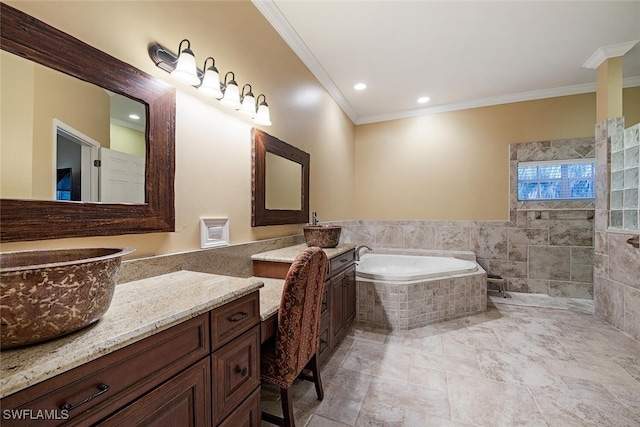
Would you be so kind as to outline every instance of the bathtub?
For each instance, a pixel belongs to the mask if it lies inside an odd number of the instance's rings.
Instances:
[[[387,281],[411,281],[474,272],[479,268],[475,262],[451,257],[421,256],[365,253],[357,264],[357,275],[362,278]]]
[[[363,254],[356,266],[356,323],[363,326],[380,329],[395,330],[407,330],[466,316],[486,311],[487,302],[486,287],[486,273],[475,261],[475,254],[471,253],[469,259],[458,259],[445,253],[425,256],[414,253],[407,255],[376,253]]]

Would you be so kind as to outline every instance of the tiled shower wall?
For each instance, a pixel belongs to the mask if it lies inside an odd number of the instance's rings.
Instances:
[[[545,203],[517,201],[517,187],[515,179],[518,161],[537,161],[594,157],[594,138],[578,139],[513,144],[510,150],[511,170],[510,203],[511,221],[431,221],[409,220],[360,220],[336,222],[344,227],[341,238],[342,242],[368,245],[374,248],[431,249],[472,251],[476,253],[478,263],[490,274],[496,274],[506,278],[507,290],[522,292],[540,293],[556,296],[593,299],[593,288],[594,202],[561,202]]]
[[[594,295],[596,315],[634,338],[640,341],[640,250],[627,243],[628,239],[640,234],[637,230],[627,232],[609,228],[610,186],[610,167],[611,161],[610,136],[624,129],[624,118],[620,117],[602,121],[596,125],[596,157],[597,185],[595,236]]]

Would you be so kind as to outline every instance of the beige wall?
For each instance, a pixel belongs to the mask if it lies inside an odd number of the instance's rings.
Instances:
[[[1,51],[0,56],[2,67],[0,86],[0,118],[3,124],[0,128],[0,194],[2,198],[32,197],[32,173],[33,165],[32,160],[33,147],[31,143],[33,139],[33,88],[34,68],[30,63],[15,56]],[[13,123],[7,127],[6,123]],[[15,160],[22,159],[21,163]]]
[[[141,157],[146,157],[146,141],[144,132],[139,131],[128,127],[112,123],[110,125],[110,148],[113,150]]]
[[[472,109],[358,126],[356,133],[356,205],[355,218],[366,219],[482,220],[509,220],[509,144],[523,142],[593,137],[595,122],[595,93],[591,93]],[[626,91],[625,105],[640,104],[640,90]],[[629,107],[630,113],[637,115],[638,108]]]
[[[640,122],[640,86],[636,87],[623,89],[623,114],[625,118],[625,126],[628,127],[632,126]]]
[[[301,224],[251,228],[251,121],[211,100],[200,97],[194,88],[175,83],[169,75],[155,66],[146,51],[150,43],[159,42],[175,52],[181,39],[189,38],[200,67],[208,55],[214,56],[220,72],[234,71],[239,84],[252,83],[254,95],[264,93],[270,106],[272,125],[263,130],[311,154],[310,179],[310,207],[323,220],[353,218],[354,155],[355,126],[304,65],[251,3],[247,1],[213,2],[117,2],[58,2],[6,1],[12,5],[178,88],[176,103],[176,232],[4,244],[2,250],[28,249],[40,247],[119,245],[136,247],[135,257],[199,249],[199,221],[201,217],[228,217],[230,221],[230,241],[236,243],[302,233]]]

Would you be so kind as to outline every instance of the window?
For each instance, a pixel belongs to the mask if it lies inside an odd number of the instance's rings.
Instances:
[[[568,160],[560,160],[533,162],[518,162],[518,200],[522,201],[533,200],[564,200],[595,199],[595,166],[594,159],[570,159]]]

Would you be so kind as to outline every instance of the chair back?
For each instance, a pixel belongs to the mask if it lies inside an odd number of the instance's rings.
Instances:
[[[276,360],[282,381],[290,385],[317,351],[319,343],[319,328],[321,307],[327,266],[327,257],[320,247],[309,247],[298,254],[287,273],[278,314],[278,325],[275,344]]]

